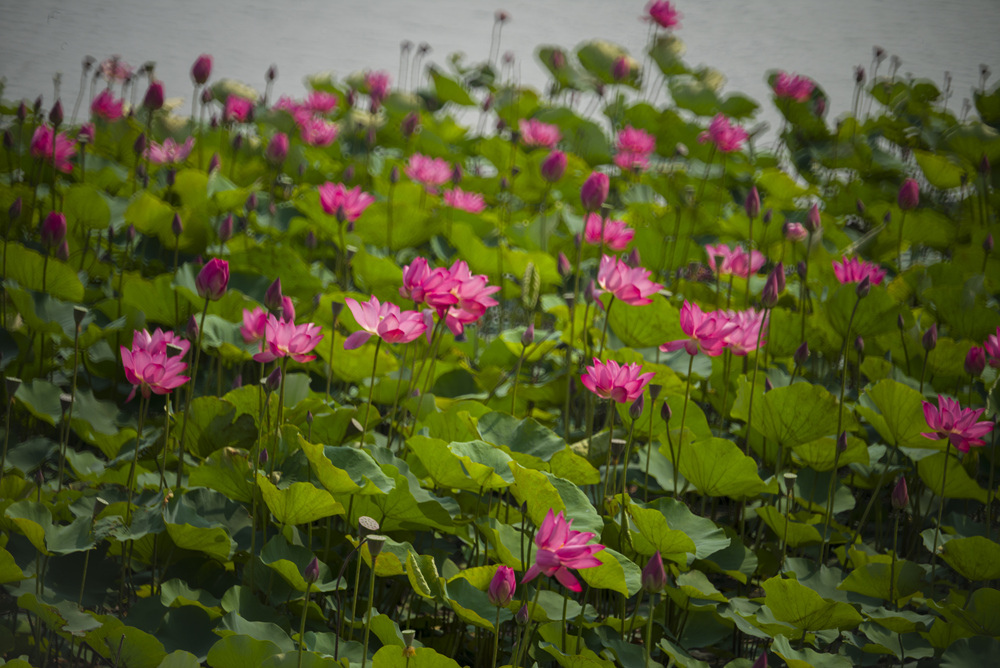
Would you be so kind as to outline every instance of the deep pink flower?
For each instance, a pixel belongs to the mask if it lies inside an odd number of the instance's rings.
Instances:
[[[216,301],[224,295],[228,286],[229,276],[228,261],[213,257],[200,271],[195,280],[198,293],[200,297]]]
[[[287,134],[278,131],[270,140],[265,151],[265,156],[270,163],[277,165],[283,163],[288,154],[289,146],[289,140]]]
[[[387,97],[389,90],[390,77],[388,73],[383,71],[374,71],[366,73],[365,78],[365,82],[369,95],[374,103],[378,106]]]
[[[989,335],[983,345],[983,348],[987,357],[987,361],[990,366],[994,368],[1000,368],[1000,327],[998,327],[995,335]]]
[[[415,311],[407,311],[401,312],[398,306],[389,302],[382,303],[373,295],[368,302],[358,302],[351,297],[344,300],[362,329],[348,336],[344,344],[344,350],[351,350],[360,347],[373,335],[389,343],[407,343],[416,339],[427,330],[422,313]]]
[[[580,193],[581,202],[585,210],[590,211],[597,211],[602,207],[607,198],[609,193],[610,179],[608,175],[602,172],[592,172],[582,185]]]
[[[934,431],[921,433],[921,435],[934,440],[947,438],[960,452],[968,452],[971,447],[982,446],[986,443],[981,437],[990,432],[994,425],[992,421],[976,422],[986,408],[974,409],[968,408],[962,409],[957,400],[938,395],[938,408],[926,400],[922,404],[927,425]]]
[[[565,171],[567,164],[567,157],[565,153],[554,149],[542,162],[540,166],[540,172],[543,178],[549,183],[553,183],[561,179]]]
[[[127,402],[133,398],[137,389],[141,391],[143,397],[148,398],[151,393],[166,394],[187,382],[190,378],[181,374],[188,366],[183,360],[190,344],[175,337],[172,332],[165,333],[158,329],[152,334],[144,330],[134,332],[132,349],[121,346],[122,363],[128,381],[134,386],[128,397]],[[182,354],[170,357],[167,350],[167,344],[173,344],[181,348]]]
[[[152,163],[159,164],[175,164],[182,163],[189,155],[193,147],[195,140],[193,136],[189,136],[183,144],[177,144],[173,139],[168,137],[163,141],[162,145],[155,142],[150,142],[146,150],[146,155]]]
[[[195,61],[192,66],[190,74],[192,81],[195,85],[202,85],[206,83],[211,74],[213,63],[213,59],[211,55],[205,54],[201,54]]]
[[[886,270],[881,268],[875,264],[853,258],[849,259],[843,257],[839,262],[835,260],[832,263],[836,277],[841,284],[854,283],[860,283],[864,278],[868,277],[873,285],[880,285],[886,274]]]
[[[297,117],[298,114],[303,114],[303,118],[311,117],[313,111],[304,104],[296,101],[290,97],[286,96],[281,96],[273,106],[273,109],[286,111],[294,117]]]
[[[907,177],[904,181],[898,193],[898,204],[901,210],[905,211],[915,208],[919,202],[919,186],[916,180]]]
[[[56,248],[62,243],[66,236],[67,230],[67,221],[65,215],[59,212],[50,212],[41,225],[40,234],[42,244],[48,250]]]
[[[605,548],[601,544],[586,545],[596,534],[571,530],[573,520],[566,521],[563,510],[556,515],[550,509],[534,538],[537,549],[535,555],[535,562],[525,574],[521,584],[529,582],[540,574],[550,577],[554,575],[559,582],[572,591],[580,592],[583,588],[569,570],[596,567],[602,563],[593,555]]]
[[[152,80],[150,83],[143,100],[143,106],[150,111],[156,111],[163,107],[165,97],[164,88],[162,82],[157,80]]]
[[[411,157],[404,173],[412,180],[422,184],[431,192],[435,192],[436,187],[450,180],[453,167],[446,161],[440,158],[431,158],[415,152]]]
[[[124,100],[117,99],[110,89],[104,89],[94,97],[90,108],[93,115],[101,118],[107,121],[114,121],[122,117],[123,113]]]
[[[973,346],[968,352],[964,362],[965,371],[973,377],[979,377],[985,369],[986,363],[986,354],[983,347]]]
[[[661,27],[671,29],[678,26],[681,15],[673,6],[672,3],[666,0],[657,0],[649,3],[646,8],[647,15],[645,20],[654,22]]]
[[[623,130],[619,131],[617,135],[616,149],[620,152],[628,152],[648,155],[655,151],[655,145],[656,141],[654,136],[640,129],[635,128],[631,126],[626,126]]]
[[[73,170],[70,160],[76,153],[76,143],[64,133],[55,133],[53,129],[47,126],[41,125],[36,128],[32,138],[30,148],[32,156],[53,164],[53,158],[56,169],[65,173],[69,173]],[[55,151],[53,156],[53,140],[55,144]]]
[[[793,242],[799,242],[804,240],[808,237],[808,232],[804,226],[800,223],[794,222],[786,222],[783,227],[783,231],[785,238]]]
[[[224,106],[223,119],[226,123],[241,122],[246,122],[250,115],[254,104],[249,100],[245,98],[230,94],[227,98]]]
[[[561,134],[559,128],[555,125],[542,122],[535,119],[521,119],[519,122],[519,130],[522,144],[529,147],[538,146],[549,148],[553,148],[561,138]]]
[[[505,565],[500,565],[491,581],[487,592],[489,601],[492,605],[500,607],[508,605],[512,599],[516,586],[516,578],[512,568]]]
[[[300,130],[300,136],[303,142],[312,146],[323,147],[328,146],[334,142],[339,134],[339,127],[334,123],[318,117],[310,117],[298,122]]]
[[[315,90],[310,92],[305,102],[304,106],[313,113],[322,114],[328,113],[334,110],[338,103],[338,98],[334,94],[323,91]]]
[[[261,307],[257,307],[252,310],[243,309],[243,324],[240,329],[240,333],[247,344],[255,343],[264,339],[266,334],[266,327],[268,315]]]
[[[269,362],[281,357],[290,356],[294,360],[302,363],[314,360],[317,356],[307,354],[313,350],[323,337],[320,327],[311,323],[297,325],[292,321],[286,321],[278,318],[273,315],[268,315],[265,333],[265,349],[254,356],[254,360],[260,362]]]
[[[447,311],[445,315],[445,323],[455,336],[461,335],[465,325],[475,322],[484,315],[487,308],[497,305],[497,301],[489,296],[501,290],[500,286],[488,286],[488,277],[484,275],[472,275],[466,262],[461,260],[455,262],[449,270],[451,277],[455,284],[451,291],[457,301]]]
[[[692,339],[671,341],[661,345],[660,350],[666,352],[673,352],[683,348],[692,356],[700,350],[711,356],[718,356],[723,352],[726,346],[726,339],[738,326],[734,323],[730,322],[725,313],[717,311],[707,313],[703,312],[697,304],[685,301],[680,311],[680,322],[682,330]]]
[[[650,280],[650,271],[642,267],[632,267],[621,260],[612,256],[604,255],[601,260],[597,277],[597,283],[603,291],[611,292],[617,299],[633,306],[644,305],[652,303],[650,296],[661,290],[663,286]]]
[[[459,282],[448,269],[442,267],[430,268],[426,258],[418,257],[409,265],[403,267],[403,283],[399,290],[401,296],[414,301],[417,305],[426,304],[431,307],[442,312],[459,301],[453,290],[458,287]]]
[[[710,141],[723,153],[739,151],[748,137],[747,133],[741,126],[733,124],[721,113],[715,116],[708,129],[700,134],[698,140],[701,144]]]
[[[642,369],[641,365],[636,363],[621,365],[611,359],[603,363],[597,358],[593,359],[594,364],[587,367],[587,372],[581,376],[581,381],[585,387],[602,399],[611,399],[618,403],[631,403],[641,396],[644,388],[656,374],[651,372],[641,373]]]
[[[736,327],[723,338],[726,347],[730,349],[734,355],[743,356],[757,349],[758,345],[764,345],[768,316],[766,311],[758,311],[752,308],[742,311],[728,311],[724,313],[729,323]]]
[[[740,245],[732,248],[724,244],[716,245],[706,245],[705,249],[708,257],[708,263],[712,270],[723,276],[733,275],[745,278],[751,274],[755,274],[766,262],[765,256],[755,249],[748,254]]]
[[[649,154],[636,153],[627,151],[621,151],[616,153],[613,160],[616,166],[625,171],[636,170],[644,170],[648,168],[649,164]]]
[[[466,211],[472,213],[479,213],[484,209],[486,205],[482,195],[478,193],[466,192],[457,187],[445,192],[443,198],[445,203],[450,207]]]
[[[627,247],[634,237],[634,231],[622,221],[614,220],[604,220],[598,213],[589,213],[585,218],[584,240],[590,245],[601,245],[603,235],[603,244],[611,250],[620,251]]]
[[[368,206],[374,202],[373,196],[361,190],[360,185],[349,190],[342,184],[328,182],[318,187],[322,209],[329,215],[342,215],[347,221],[356,221]]]
[[[777,97],[791,99],[797,102],[803,102],[809,99],[814,89],[815,85],[808,77],[797,75],[791,75],[781,70],[777,75],[773,84],[773,89]]]

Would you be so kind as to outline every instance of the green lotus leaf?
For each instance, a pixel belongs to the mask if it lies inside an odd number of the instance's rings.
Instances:
[[[822,543],[822,538],[820,532],[816,527],[820,518],[816,515],[808,516],[809,522],[797,521],[798,517],[794,515],[789,518],[786,526],[785,517],[783,513],[773,506],[764,506],[756,509],[757,515],[763,520],[779,539],[784,538],[788,546],[797,547],[804,545]]]
[[[767,488],[759,476],[757,463],[751,458],[743,454],[733,441],[719,438],[711,438],[684,445],[684,453],[680,460],[680,472],[701,494],[712,497],[725,496],[736,498],[743,498],[755,496]]]
[[[1000,546],[994,541],[982,536],[972,536],[965,538],[954,538],[946,543],[943,547],[942,557],[946,563],[962,576],[971,581],[994,580],[1000,578]]]
[[[224,637],[213,645],[207,656],[207,663],[212,668],[243,668],[248,665],[258,665],[267,658],[281,652],[282,648],[277,644],[269,640],[264,639],[260,640],[245,634],[232,634]]]
[[[827,629],[844,630],[854,628],[863,621],[861,614],[852,606],[846,603],[825,599],[818,593],[795,580],[773,577],[761,585],[765,592],[765,603],[774,614],[776,619],[789,623],[804,631],[817,631]]]
[[[948,498],[977,500],[982,503],[986,503],[988,496],[987,490],[982,489],[975,480],[971,478],[959,459],[948,452],[940,452],[921,459],[917,462],[917,470],[921,479],[934,494]],[[947,477],[944,491],[942,487],[946,457],[947,454]]]
[[[54,258],[49,258],[48,262],[41,254],[20,244],[12,242],[0,241],[0,254],[8,254],[12,257],[17,257],[17,262],[8,262],[6,280],[27,289],[41,293],[46,293],[56,298],[71,302],[82,302],[84,295],[84,288],[75,270],[66,263]]]
[[[922,409],[922,396],[916,391],[894,380],[886,379],[878,382],[866,389],[856,409],[868,422],[872,424],[886,442],[897,447],[934,447],[935,442],[922,436],[921,432],[927,428]]]
[[[640,589],[641,569],[633,562],[623,555],[608,547],[593,555],[602,562],[600,566],[582,569],[576,571],[580,578],[592,588],[613,590],[627,597],[633,595]]]
[[[278,522],[291,525],[307,524],[325,518],[345,513],[344,507],[332,497],[331,493],[310,483],[296,482],[279,490],[262,473],[258,473],[257,480],[263,499]]]
[[[313,470],[322,485],[332,494],[349,494],[376,495],[388,493],[394,486],[392,478],[388,477],[367,452],[347,446],[321,445],[308,442],[299,434],[298,444],[310,462]]]
[[[855,665],[849,658],[831,653],[820,653],[807,648],[795,650],[785,635],[777,635],[772,646],[774,652],[783,659],[789,668],[851,668]]]
[[[417,648],[414,655],[410,657],[405,656],[401,648],[394,646],[384,646],[376,652],[372,659],[373,668],[460,668],[460,664],[450,658],[439,653],[433,649],[428,647]]]
[[[446,76],[435,68],[431,68],[430,73],[433,83],[436,95],[443,102],[450,102],[462,106],[475,106],[475,103],[466,90],[460,83]]]
[[[679,311],[663,295],[654,295],[652,304],[633,306],[615,301],[610,310],[610,328],[627,347],[642,348],[658,346],[668,341],[686,338],[679,325]]]
[[[573,530],[588,531],[599,535],[603,531],[604,522],[589,499],[579,487],[570,482],[544,471],[538,471],[526,468],[512,461],[509,465],[516,483],[509,488],[518,503],[527,503],[527,514],[536,526],[540,526],[550,510],[557,515],[560,510],[565,511],[565,518],[574,522]]]
[[[273,622],[253,621],[246,619],[236,612],[231,611],[224,615],[215,631],[224,638],[243,635],[249,636],[258,642],[265,641],[277,646],[281,652],[291,652],[295,651],[295,645],[287,633],[279,626]],[[249,647],[256,654],[262,651],[259,645],[254,644]],[[245,648],[246,644],[238,641],[237,646],[241,649]]]
[[[764,394],[753,406],[753,427],[769,440],[780,444],[787,448],[793,448],[829,435],[837,436],[838,423],[842,431],[855,431],[858,424],[851,411],[844,409],[842,424],[838,420],[839,405],[836,398],[821,386],[808,383],[796,383],[788,386],[776,388]]]

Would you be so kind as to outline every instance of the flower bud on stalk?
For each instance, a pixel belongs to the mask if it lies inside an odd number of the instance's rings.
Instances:
[[[984,371],[986,364],[985,350],[981,347],[975,346],[969,350],[965,359],[964,366],[966,373],[973,377],[979,377]]]
[[[214,301],[219,300],[226,291],[229,279],[229,269],[228,262],[214,257],[202,269],[196,278],[196,286],[199,296]]]
[[[280,388],[282,378],[282,374],[280,366],[276,366],[264,380],[264,387],[269,392],[274,392]]]
[[[807,341],[803,342],[796,350],[793,356],[794,363],[799,366],[802,366],[808,360],[810,353]]]
[[[901,210],[906,211],[915,208],[919,202],[919,186],[915,179],[907,178],[903,183],[899,191],[897,200]]]
[[[905,476],[900,476],[891,494],[891,502],[893,509],[900,511],[906,508],[909,502],[909,497]]]
[[[513,599],[513,595],[516,588],[516,578],[513,570],[510,566],[500,565],[490,583],[487,594],[489,602],[493,605],[499,607],[504,607]]]
[[[580,195],[583,206],[589,212],[593,212],[597,211],[602,207],[608,196],[610,183],[608,175],[601,172],[593,172],[587,179],[582,186]]]
[[[747,195],[744,204],[745,211],[750,220],[755,219],[760,212],[761,204],[759,193],[757,187],[753,186]]]
[[[319,564],[318,559],[314,556],[303,572],[303,578],[306,582],[311,584],[316,582],[319,577]]]
[[[201,54],[196,60],[192,66],[190,75],[194,84],[199,85],[205,84],[211,73],[213,62],[212,56],[205,54]]]
[[[938,335],[936,323],[935,323],[925,332],[922,338],[922,345],[925,351],[929,352],[935,349],[937,343]]]
[[[143,106],[149,111],[156,111],[162,108],[164,104],[164,90],[162,82],[153,80],[150,84],[144,97]]]
[[[641,588],[648,593],[654,593],[661,592],[666,587],[667,577],[660,551],[658,549],[644,567],[641,574]]]
[[[856,294],[859,299],[861,299],[865,297],[869,294],[871,286],[871,281],[869,276],[865,276],[857,285],[856,290]]]
[[[644,395],[640,394],[629,406],[629,416],[634,421],[639,419],[644,409]]]
[[[225,217],[220,225],[218,234],[220,242],[224,244],[232,237],[234,220],[231,213]]]

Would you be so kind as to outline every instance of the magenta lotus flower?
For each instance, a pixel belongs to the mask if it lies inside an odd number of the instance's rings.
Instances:
[[[267,363],[279,358],[289,356],[294,360],[301,363],[312,361],[317,357],[308,353],[313,350],[323,337],[320,327],[311,323],[297,325],[292,321],[286,321],[278,318],[273,315],[268,315],[265,332],[265,349],[253,356],[255,361]]]
[[[365,79],[365,84],[369,95],[376,106],[380,105],[387,96],[389,91],[390,77],[388,73],[383,71],[366,72]]]
[[[924,415],[931,432],[922,432],[921,435],[930,439],[946,439],[961,452],[968,452],[971,447],[983,446],[985,442],[981,437],[990,432],[995,424],[990,421],[976,422],[986,408],[974,409],[968,408],[962,409],[957,400],[938,395],[938,408],[928,401],[922,401]]]
[[[266,333],[266,328],[268,316],[267,312],[258,306],[252,310],[243,309],[243,324],[240,328],[240,332],[245,342],[249,344],[264,340]]]
[[[534,539],[536,547],[535,562],[525,574],[521,584],[529,582],[540,574],[550,577],[555,576],[558,581],[572,591],[579,592],[583,589],[569,569],[580,569],[600,566],[601,562],[593,555],[605,548],[600,544],[587,545],[595,533],[575,531],[571,529],[573,520],[566,521],[563,510],[556,515],[550,508]]]
[[[195,85],[202,85],[206,83],[211,74],[213,63],[213,59],[211,55],[205,54],[201,54],[195,61],[192,66],[190,73],[192,81]]]
[[[777,74],[773,84],[773,88],[775,95],[779,98],[791,99],[797,102],[803,102],[809,99],[816,85],[808,78],[803,76],[791,74],[782,71]]]
[[[590,245],[599,245],[603,242],[606,247],[615,251],[620,251],[626,248],[634,236],[634,231],[622,221],[614,220],[604,220],[598,213],[589,213],[585,218],[584,240]]]
[[[311,146],[322,147],[329,146],[337,139],[339,132],[338,126],[334,123],[318,117],[310,117],[297,122],[300,129],[300,137],[303,142]]]
[[[458,302],[458,298],[453,292],[458,286],[459,282],[448,269],[440,267],[431,269],[426,259],[418,256],[410,265],[403,266],[403,284],[399,290],[401,297],[414,301],[417,305],[426,304],[442,313]]]
[[[987,359],[988,364],[994,368],[1000,368],[1000,327],[998,327],[996,333],[988,336],[983,346]]]
[[[508,605],[513,598],[513,595],[516,588],[516,578],[512,568],[504,565],[500,565],[490,583],[487,593],[489,602],[495,606],[502,607]]]
[[[724,153],[739,151],[748,137],[746,131],[740,126],[731,123],[722,113],[715,116],[708,129],[700,134],[698,138],[699,143],[712,142],[718,150]]]
[[[973,346],[967,353],[964,363],[964,368],[966,372],[975,378],[980,376],[984,371],[986,364],[986,354],[983,347]]]
[[[488,286],[488,277],[484,275],[472,275],[466,263],[460,260],[453,264],[449,271],[455,284],[451,291],[457,301],[445,312],[445,324],[454,335],[458,336],[463,333],[465,325],[475,322],[484,315],[487,308],[497,305],[497,301],[489,296],[501,290],[500,286]]]
[[[325,114],[334,110],[338,103],[338,99],[336,95],[323,91],[315,90],[310,92],[304,103],[304,107],[310,111],[317,114]]]
[[[561,138],[561,134],[559,128],[555,125],[542,122],[535,119],[520,119],[519,124],[520,139],[523,145],[531,147],[538,146],[552,148],[558,143]]]
[[[767,327],[768,315],[766,311],[758,311],[752,308],[742,311],[728,311],[724,314],[730,324],[736,327],[722,338],[724,343],[734,355],[745,356],[766,343],[764,333]]]
[[[567,164],[567,156],[563,151],[554,150],[543,160],[540,166],[540,172],[542,176],[547,182],[552,183],[559,181],[562,177],[565,171]]]
[[[450,207],[472,213],[480,213],[486,206],[483,196],[478,193],[466,192],[457,187],[444,192],[443,201]]]
[[[149,398],[151,393],[166,394],[191,379],[181,373],[187,369],[187,364],[182,360],[191,344],[178,338],[171,332],[165,333],[158,329],[151,334],[144,330],[134,332],[132,350],[121,345],[120,350],[126,378],[134,386],[126,401],[131,401],[138,389],[144,398]],[[174,344],[182,350],[181,354],[172,357],[168,355],[167,344]]]
[[[157,80],[152,80],[149,84],[143,100],[143,107],[152,112],[162,108],[165,100],[165,94],[162,82]]]
[[[154,141],[150,143],[146,150],[146,155],[152,163],[159,164],[175,164],[182,163],[189,155],[193,147],[195,140],[193,136],[189,136],[183,144],[178,144],[171,138],[166,138],[161,145]]]
[[[436,187],[445,183],[451,179],[452,167],[447,161],[439,158],[431,158],[415,152],[411,157],[404,173],[412,180],[422,184],[431,192],[436,192]]]
[[[603,205],[607,198],[609,193],[610,179],[607,174],[600,172],[592,172],[582,185],[580,193],[581,202],[585,210],[592,212],[600,209]]]
[[[56,169],[69,174],[72,170],[72,164],[70,160],[76,153],[76,143],[64,133],[55,133],[53,129],[40,124],[36,129],[32,137],[30,148],[32,156],[54,165]],[[53,151],[53,141],[56,145]]]
[[[200,271],[195,280],[197,290],[200,297],[213,301],[220,299],[227,290],[229,278],[229,267],[227,261],[217,258],[212,258]]]
[[[223,120],[228,123],[241,122],[246,122],[250,116],[253,108],[253,102],[243,97],[230,94],[225,102],[223,114]]]
[[[906,178],[899,190],[897,199],[900,209],[904,211],[915,208],[919,202],[919,186],[916,180],[912,178]]]
[[[886,270],[875,264],[853,258],[849,259],[843,257],[839,262],[835,260],[832,263],[834,272],[837,279],[841,284],[854,283],[860,283],[863,279],[867,277],[873,285],[880,285],[886,274]]]
[[[671,2],[664,0],[657,0],[649,3],[646,8],[647,15],[644,20],[654,22],[662,28],[671,29],[678,26],[681,15],[673,6]]]
[[[642,267],[632,267],[621,260],[612,256],[604,255],[601,260],[597,277],[597,283],[603,291],[610,292],[619,300],[633,306],[645,305],[653,302],[650,296],[660,291],[663,286],[650,280],[650,271]]]
[[[786,239],[793,242],[799,242],[804,240],[808,237],[808,232],[804,226],[800,223],[794,222],[786,222],[783,227],[783,233]]]
[[[724,244],[706,245],[705,249],[708,257],[708,263],[712,270],[722,276],[733,275],[746,278],[751,274],[755,274],[766,263],[766,257],[757,250],[752,250],[749,254],[740,246],[732,248]]]
[[[318,187],[322,209],[328,214],[342,217],[348,221],[356,221],[368,206],[375,201],[373,196],[361,190],[359,186],[349,190],[342,184],[328,182]]]
[[[107,121],[115,121],[122,117],[124,104],[123,100],[117,99],[110,89],[104,89],[94,97],[90,107],[92,115],[103,119]]]
[[[389,343],[408,343],[420,337],[427,330],[422,314],[416,311],[401,311],[398,306],[389,302],[382,303],[373,295],[368,302],[358,302],[351,297],[344,300],[362,329],[348,336],[344,344],[344,350],[352,350],[361,346],[373,335]]]
[[[45,219],[42,224],[40,230],[41,241],[44,247],[49,250],[56,248],[64,241],[67,231],[67,221],[65,215],[59,212],[51,212]]]
[[[636,363],[621,365],[612,360],[601,362],[598,358],[594,358],[594,364],[587,367],[587,372],[581,376],[581,381],[585,387],[602,399],[611,399],[618,403],[631,403],[641,396],[644,389],[656,373],[641,373],[643,367]]]
[[[93,144],[96,136],[96,128],[94,123],[83,123],[80,127],[77,133],[77,143]]]
[[[265,156],[269,162],[275,165],[279,165],[284,162],[289,150],[289,140],[287,134],[278,131],[270,140],[265,150]]]
[[[692,339],[671,341],[661,345],[660,350],[666,352],[673,352],[683,348],[693,357],[699,350],[711,356],[718,356],[725,350],[727,338],[738,326],[730,321],[728,317],[724,312],[703,312],[697,304],[685,301],[680,311],[680,323],[682,330]]]
[[[635,128],[631,126],[627,126],[617,134],[616,147],[617,151],[648,155],[654,152],[656,141],[654,136],[640,129]]]

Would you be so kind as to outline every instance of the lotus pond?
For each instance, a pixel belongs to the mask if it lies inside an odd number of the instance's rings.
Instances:
[[[786,72],[764,72],[775,94],[764,103],[723,89],[719,72],[684,62],[679,17],[669,1],[647,7],[649,43],[638,55],[601,40],[535,51],[552,78],[545,92],[522,87],[499,39],[508,15],[497,12],[488,60],[425,66],[425,51],[403,43],[399,77],[380,72],[311,77],[300,98],[271,99],[272,67],[260,89],[218,77],[207,54],[193,63],[191,90],[165,92],[151,63],[135,69],[117,57],[83,60],[79,90],[64,82],[53,103],[3,100],[0,201],[3,224],[2,296],[3,450],[0,472],[0,655],[8,666],[352,666],[444,668],[454,666],[984,666],[1000,651],[1000,554],[995,463],[1000,341],[1000,262],[996,254],[1000,96],[986,65],[972,100],[957,104],[948,84],[899,75],[899,63],[876,48],[869,68],[857,68],[852,112],[831,120],[821,83]],[[775,105],[783,124],[764,137],[760,104]]]

